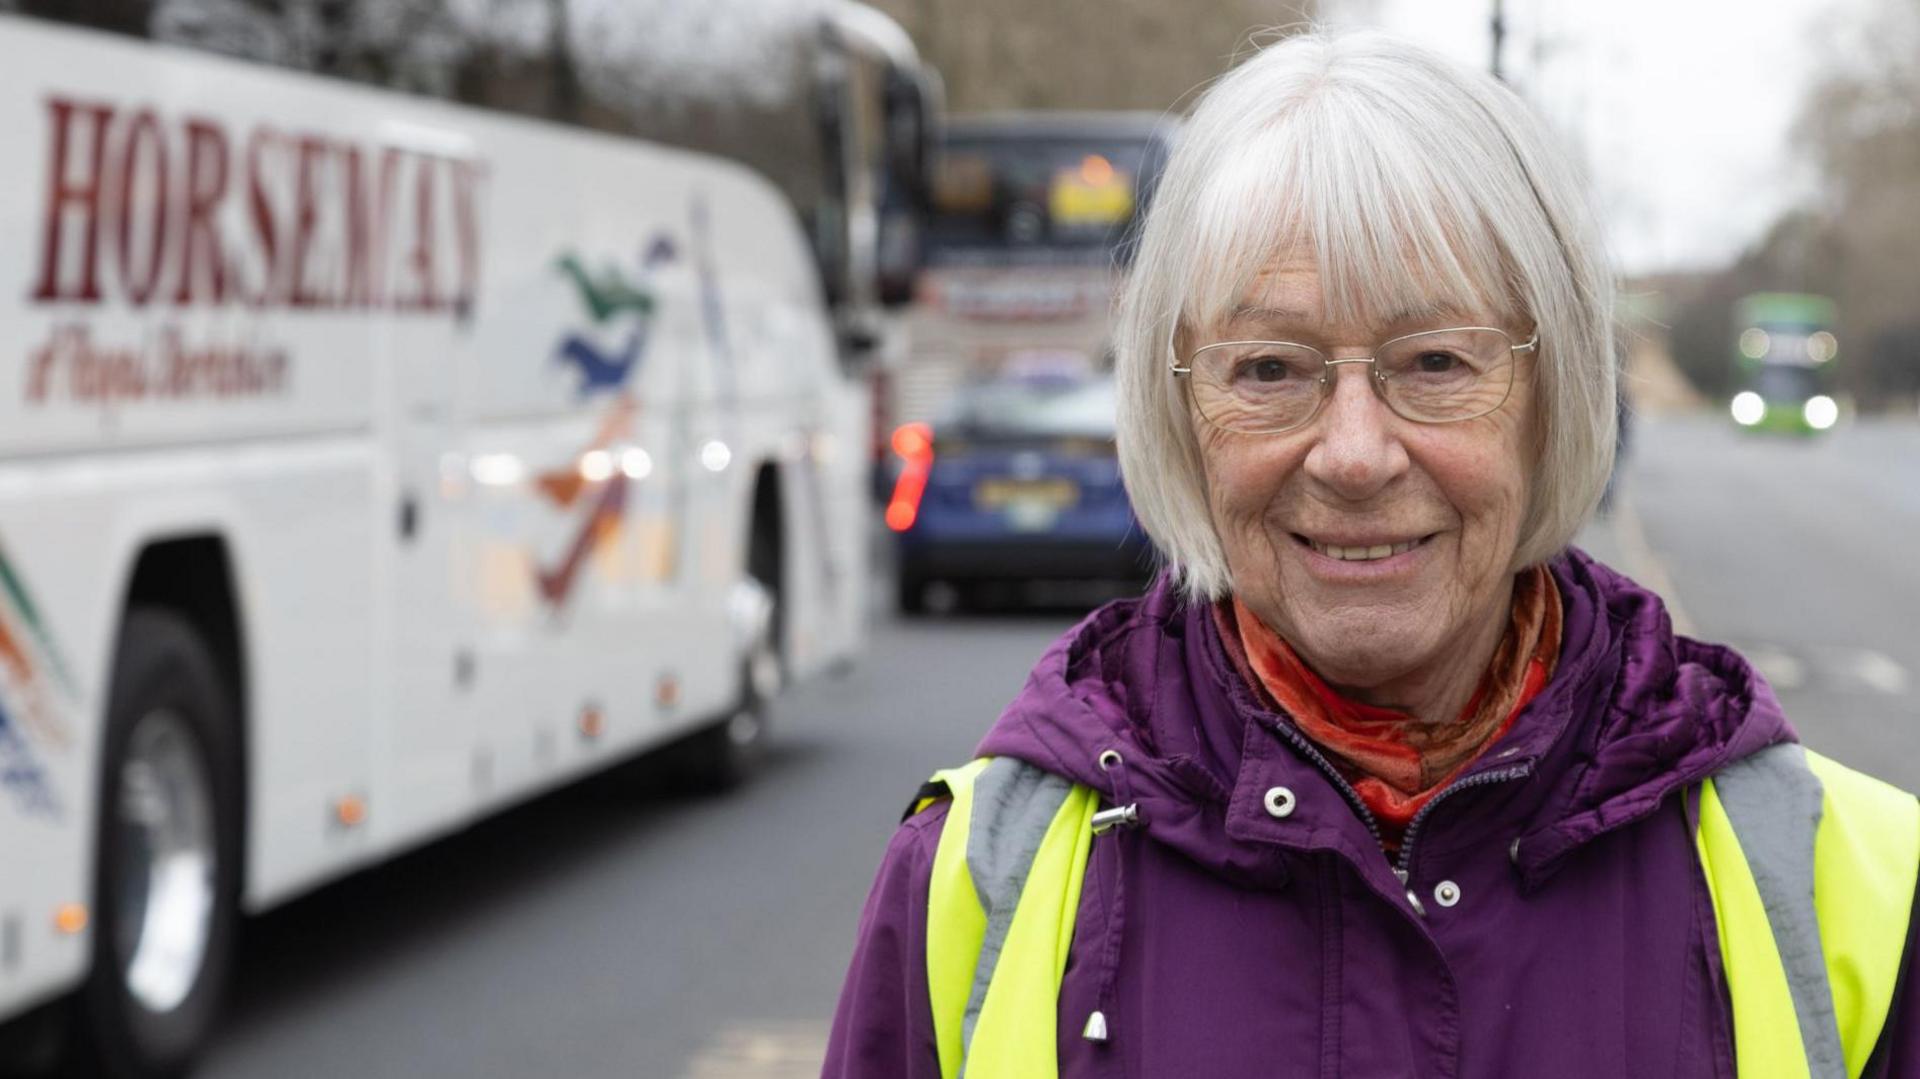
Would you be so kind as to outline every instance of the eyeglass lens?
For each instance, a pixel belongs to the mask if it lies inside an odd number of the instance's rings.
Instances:
[[[1431,331],[1398,339],[1381,346],[1372,361],[1376,390],[1394,412],[1412,421],[1432,423],[1455,422],[1487,414],[1500,406],[1510,391],[1514,364],[1512,340],[1505,333],[1488,327]],[[1197,405],[1208,421],[1226,429],[1250,433],[1275,432],[1307,422],[1333,387],[1335,370],[1324,354],[1309,346],[1280,342],[1228,342],[1199,348],[1191,360],[1191,382]]]

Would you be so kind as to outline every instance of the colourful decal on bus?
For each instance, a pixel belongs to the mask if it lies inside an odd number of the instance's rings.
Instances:
[[[645,345],[655,307],[654,295],[645,287],[645,279],[657,267],[677,257],[671,238],[661,233],[649,244],[640,259],[640,281],[637,285],[628,281],[616,265],[596,279],[572,252],[562,255],[555,263],[574,285],[581,303],[595,324],[603,325],[617,316],[630,315],[633,323],[624,345],[618,351],[606,349],[582,333],[566,333],[558,348],[559,361],[577,366],[582,377],[580,396],[621,390],[635,372]]]
[[[625,343],[611,350],[584,331],[565,332],[555,350],[555,361],[576,368],[580,376],[579,393],[582,398],[604,394],[614,395],[593,439],[564,466],[543,473],[535,479],[536,489],[561,512],[573,512],[583,502],[586,508],[558,563],[544,568],[535,563],[536,585],[551,611],[564,609],[589,555],[618,538],[628,502],[628,481],[641,469],[628,455],[642,452],[635,447],[619,448],[633,440],[641,401],[629,385],[641,368],[658,305],[647,281],[658,268],[677,259],[677,248],[670,236],[661,231],[641,251],[637,277],[629,280],[616,264],[595,276],[574,252],[562,253],[554,265],[573,285],[584,312],[598,328],[617,321],[627,324]]]
[[[23,812],[59,818],[59,804],[35,749],[35,740],[54,748],[66,748],[72,739],[52,698],[55,693],[71,701],[74,686],[32,599],[4,553],[0,549],[0,585],[6,601],[0,604],[0,735],[0,788],[7,789]]]

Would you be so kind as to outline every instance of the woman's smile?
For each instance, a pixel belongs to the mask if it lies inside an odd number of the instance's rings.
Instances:
[[[1384,581],[1413,575],[1427,559],[1429,546],[1441,533],[1414,534],[1411,538],[1393,538],[1384,534],[1363,535],[1359,538],[1346,538],[1336,541],[1321,539],[1319,535],[1290,531],[1289,535],[1311,573],[1327,581],[1361,583]]]

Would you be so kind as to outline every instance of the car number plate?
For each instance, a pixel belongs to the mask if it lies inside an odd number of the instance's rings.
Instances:
[[[1059,478],[1036,480],[1022,480],[1003,478],[992,478],[979,481],[974,487],[974,500],[977,507],[985,510],[1010,509],[1017,505],[1046,508],[1055,511],[1071,507],[1078,502],[1080,492],[1078,484],[1069,479]]]

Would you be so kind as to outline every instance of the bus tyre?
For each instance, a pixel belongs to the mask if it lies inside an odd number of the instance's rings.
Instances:
[[[128,612],[118,641],[102,758],[96,857],[92,968],[78,1002],[75,1057],[113,1079],[157,1079],[182,1075],[216,1022],[229,974],[237,919],[240,774],[232,697],[206,644],[189,622],[169,610],[139,608]]]
[[[779,595],[757,576],[750,576],[741,586],[734,602],[753,609],[738,615],[754,625],[740,660],[736,701],[725,717],[697,733],[684,744],[682,772],[695,790],[724,791],[739,786],[757,771],[764,758],[769,737],[770,707],[784,680],[784,668],[779,646]]]

